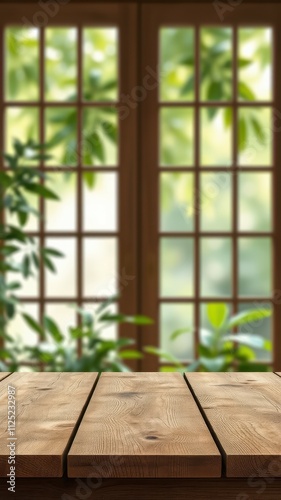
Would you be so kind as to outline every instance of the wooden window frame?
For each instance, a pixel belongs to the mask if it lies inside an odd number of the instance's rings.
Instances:
[[[232,303],[236,313],[238,303],[271,301],[274,312],[273,337],[273,368],[279,371],[281,364],[281,312],[280,301],[281,265],[278,258],[281,248],[281,219],[278,215],[278,201],[281,183],[281,173],[279,168],[281,157],[281,143],[278,139],[279,125],[273,130],[273,168],[238,168],[235,156],[233,160],[233,167],[224,168],[210,167],[199,167],[199,111],[201,106],[234,106],[233,132],[234,156],[237,151],[237,106],[249,106],[249,103],[242,103],[235,101],[235,93],[232,102],[224,103],[220,102],[204,103],[199,101],[199,27],[206,25],[234,27],[234,47],[237,47],[236,36],[238,26],[268,26],[274,29],[274,86],[272,103],[253,102],[252,106],[260,106],[264,104],[273,107],[274,117],[280,120],[281,104],[281,73],[278,69],[277,55],[281,50],[281,5],[268,5],[240,3],[223,21],[218,16],[213,4],[205,2],[204,6],[194,3],[164,4],[160,6],[155,4],[142,5],[142,31],[145,35],[142,46],[142,76],[146,73],[148,67],[157,72],[159,61],[159,31],[160,27],[189,26],[195,28],[197,41],[195,51],[197,84],[195,101],[186,103],[170,103],[174,106],[193,106],[195,110],[195,159],[194,168],[181,168],[173,167],[174,171],[193,172],[195,176],[195,193],[200,193],[199,178],[200,172],[208,171],[215,172],[225,171],[233,173],[233,231],[222,233],[207,233],[199,232],[199,196],[195,195],[195,231],[191,233],[176,233],[176,237],[193,236],[195,241],[195,295],[190,299],[159,299],[159,237],[165,233],[159,233],[159,193],[158,176],[161,171],[168,172],[173,169],[159,167],[159,136],[158,113],[160,106],[169,106],[166,102],[160,103],[157,88],[150,92],[141,109],[142,191],[142,310],[152,317],[157,319],[155,325],[142,331],[141,338],[144,345],[159,345],[159,303],[192,303],[195,307],[195,341],[196,357],[198,353],[200,314],[199,308],[201,303],[218,301]],[[238,297],[238,271],[237,244],[239,234],[237,216],[237,171],[249,172],[273,171],[273,230],[267,234],[241,232],[241,236],[271,236],[273,243],[273,286],[272,297]],[[200,297],[199,252],[199,238],[205,235],[214,237],[223,236],[232,238],[233,266],[232,272],[233,290],[231,298]],[[147,355],[143,365],[145,371],[156,371],[159,366],[157,358]],[[237,89],[237,71],[234,72],[234,89]],[[175,235],[169,232],[169,237]]]
[[[122,105],[121,96],[129,94],[136,85],[136,63],[135,59],[136,47],[136,6],[119,3],[86,5],[71,4],[61,5],[55,16],[41,16],[37,13],[44,12],[38,3],[24,5],[18,4],[1,6],[0,33],[0,52],[4,55],[4,30],[6,26],[13,25],[25,26],[31,21],[40,31],[40,74],[39,79],[40,99],[33,103],[16,101],[11,103],[5,102],[3,83],[4,79],[4,57],[1,62],[0,79],[0,151],[4,150],[4,118],[6,106],[37,106],[39,110],[39,130],[40,142],[44,142],[44,107],[76,106],[78,116],[77,156],[78,160],[77,167],[51,167],[41,164],[39,168],[46,172],[71,171],[77,175],[76,205],[77,209],[77,231],[69,232],[45,231],[43,219],[39,224],[39,231],[27,233],[38,238],[42,247],[47,237],[58,236],[62,238],[74,237],[76,244],[76,295],[70,298],[64,297],[46,297],[45,284],[45,272],[42,265],[39,274],[39,294],[37,298],[21,297],[23,303],[35,303],[39,305],[39,321],[43,319],[46,304],[64,304],[76,302],[80,306],[86,303],[100,302],[108,297],[85,297],[83,293],[83,257],[82,246],[84,237],[117,237],[119,242],[117,260],[118,266],[117,287],[120,292],[119,309],[127,314],[135,314],[137,309],[136,248],[136,205],[137,113],[135,109],[131,109],[126,119],[119,120],[119,163],[114,167],[83,167],[81,158],[82,140],[82,107],[96,107],[110,105],[119,109]],[[105,27],[116,27],[119,32],[119,101],[112,103],[82,102],[82,26]],[[64,27],[75,26],[78,30],[77,50],[78,54],[78,99],[75,103],[59,102],[51,103],[44,101],[44,28],[55,26]],[[83,181],[82,176],[84,171],[103,172],[116,172],[118,176],[118,232],[91,232],[83,230]],[[126,324],[120,327],[119,335],[129,337],[137,341],[137,330],[135,326]],[[44,218],[44,201],[40,205],[40,211]],[[81,341],[77,341],[78,354],[81,354]],[[5,168],[2,160],[0,168]],[[127,276],[131,277],[129,281],[125,280]],[[130,367],[135,368],[133,361]]]

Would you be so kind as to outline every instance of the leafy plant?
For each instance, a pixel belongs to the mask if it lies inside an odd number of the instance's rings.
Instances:
[[[82,308],[76,308],[80,316],[81,321],[79,326],[69,327],[67,332],[63,331],[52,318],[45,315],[43,327],[31,317],[25,314],[24,319],[38,337],[38,343],[35,347],[21,346],[15,342],[14,349],[13,369],[18,369],[20,365],[16,360],[20,358],[33,363],[34,367],[40,363],[44,363],[46,371],[58,371],[71,372],[80,371],[84,372],[95,371],[108,371],[113,372],[130,371],[125,360],[141,358],[141,353],[130,347],[135,342],[129,338],[107,339],[104,335],[104,330],[115,324],[127,323],[144,325],[152,322],[149,318],[142,316],[129,316],[121,314],[113,314],[110,310],[110,304],[115,300],[112,298],[99,305],[95,312],[89,311]],[[77,340],[80,340],[81,356],[77,352]],[[4,363],[1,369],[7,369]]]
[[[264,319],[271,315],[271,310],[266,308],[254,309],[250,309],[231,316],[227,305],[223,303],[210,303],[207,307],[207,313],[210,329],[200,329],[199,358],[190,365],[186,366],[175,357],[170,354],[152,346],[145,347],[146,352],[158,356],[175,366],[173,367],[163,367],[163,371],[200,371],[209,372],[232,371],[268,371],[268,367],[260,363],[256,360],[256,350],[261,350],[270,351],[272,347],[271,342],[256,334],[249,333],[245,333],[241,331],[234,333],[234,329],[238,329],[242,327]],[[172,333],[171,339],[175,340],[180,336],[187,333],[192,333],[192,329],[187,328],[183,328]]]
[[[34,237],[28,235],[25,229],[31,215],[40,218],[40,212],[34,206],[32,199],[41,199],[60,200],[57,196],[48,186],[48,178],[42,171],[30,165],[35,162],[39,162],[49,157],[43,151],[45,147],[30,140],[24,143],[14,139],[13,148],[13,154],[3,154],[8,168],[0,170],[0,337],[11,340],[7,333],[7,324],[15,315],[21,303],[16,295],[22,286],[22,281],[37,273],[41,265],[55,273],[53,258],[63,256],[60,252],[52,248],[44,248],[39,245]],[[2,358],[5,353],[1,352]]]

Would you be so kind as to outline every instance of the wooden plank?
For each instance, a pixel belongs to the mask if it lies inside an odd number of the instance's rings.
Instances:
[[[163,500],[163,498],[169,498],[173,500],[281,500],[281,479],[271,478],[245,478],[191,479],[143,479],[139,478],[125,479],[102,479],[98,477],[94,479],[88,478],[74,479],[64,478],[36,479],[18,478],[16,482],[16,499],[25,500],[76,500],[80,499],[95,500],[114,500],[118,499],[149,500]],[[9,500],[6,485],[0,485],[0,498]]]
[[[227,477],[249,477],[253,475],[267,477],[281,477],[281,380],[272,373],[187,373],[185,376],[194,393],[203,413],[207,419],[223,454],[225,468]]]
[[[8,377],[11,373],[9,372],[1,372],[0,375],[0,381],[1,381]]]
[[[281,377],[281,372],[276,372],[277,375]]]
[[[71,440],[90,396],[94,385],[97,379],[97,373],[15,373],[8,378],[9,385],[16,388],[16,429],[15,434],[17,438],[16,445],[16,477],[62,477],[64,471],[65,459]],[[5,383],[0,383],[0,477],[5,477],[9,471],[8,458],[10,450],[7,446],[9,437],[7,423],[7,410],[8,402],[7,387]]]
[[[103,373],[101,376],[68,455],[68,477],[96,477],[97,469],[102,477],[164,477],[219,477],[221,473],[221,457],[192,396],[182,376],[178,373]]]

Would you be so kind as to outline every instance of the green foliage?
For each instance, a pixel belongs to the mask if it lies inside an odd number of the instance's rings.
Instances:
[[[13,148],[13,154],[3,154],[8,168],[0,172],[0,210],[1,216],[0,221],[0,336],[7,339],[7,324],[12,319],[20,308],[20,302],[15,293],[21,289],[23,280],[37,274],[41,265],[48,268],[54,273],[56,269],[52,257],[60,257],[63,255],[54,249],[40,247],[34,238],[26,233],[25,229],[31,216],[40,218],[40,212],[33,207],[32,198],[58,200],[57,195],[48,186],[48,179],[43,172],[32,166],[26,166],[27,161],[30,165],[35,162],[41,161],[49,157],[44,152],[44,146],[29,140],[25,143],[14,139]],[[15,223],[11,223],[11,218],[16,219]],[[29,318],[31,327],[33,320]]]
[[[45,316],[43,327],[28,315],[24,314],[24,319],[28,325],[38,338],[38,344],[34,347],[24,346],[18,348],[15,339],[14,344],[17,353],[26,361],[45,364],[45,371],[58,371],[71,372],[80,371],[84,372],[93,371],[108,371],[112,372],[125,371],[130,371],[124,360],[142,358],[140,352],[131,347],[135,342],[129,338],[107,339],[104,335],[104,330],[115,324],[126,323],[138,325],[151,324],[151,320],[144,316],[128,316],[121,314],[113,314],[110,308],[115,298],[111,298],[100,305],[95,312],[76,307],[77,312],[80,317],[80,326],[69,327],[67,332],[62,330],[52,318]],[[1,355],[11,363],[10,353],[15,350],[10,348],[8,352]],[[82,354],[78,357],[77,350],[77,340],[79,340]],[[6,364],[2,363],[0,370],[7,370]],[[14,367],[18,368],[19,364],[13,359]]]
[[[145,351],[151,354],[158,356],[162,359],[173,365],[173,367],[163,367],[163,371],[202,371],[206,372],[233,371],[268,371],[268,367],[256,361],[256,350],[261,350],[270,351],[272,348],[271,342],[256,334],[239,332],[234,333],[233,329],[259,321],[271,315],[271,310],[264,308],[251,309],[229,317],[229,310],[227,305],[223,303],[210,303],[207,307],[207,313],[210,329],[201,329],[200,334],[199,355],[197,361],[186,367],[174,356],[158,348],[150,346],[146,347]],[[191,329],[184,328],[172,333],[171,338],[173,341],[180,335],[188,333],[192,333]]]

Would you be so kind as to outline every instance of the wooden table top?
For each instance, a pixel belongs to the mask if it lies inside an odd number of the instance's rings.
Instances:
[[[0,373],[0,477],[6,477],[10,467],[8,461],[10,449],[6,444],[16,442],[16,473],[19,478],[97,477],[97,470],[103,478],[238,478],[256,476],[281,478],[281,374],[266,373],[129,373],[55,373]],[[14,437],[8,433],[8,386],[16,389],[16,427]]]

